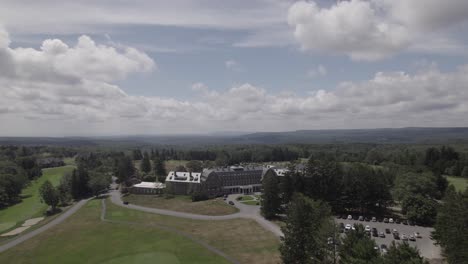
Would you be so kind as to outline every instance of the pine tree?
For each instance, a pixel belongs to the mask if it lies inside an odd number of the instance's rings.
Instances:
[[[261,207],[261,212],[263,216],[267,219],[271,219],[275,217],[278,212],[279,212],[281,204],[281,200],[279,196],[279,184],[278,179],[276,175],[272,173],[266,173],[262,180],[262,188],[263,190],[261,198],[262,198]]]
[[[465,166],[462,171],[461,173],[461,177],[466,178],[468,178],[468,166]]]
[[[468,251],[466,250],[468,247],[468,233],[466,229],[468,216],[468,187],[464,193],[457,193],[453,186],[449,186],[446,191],[445,195],[439,208],[434,229],[433,237],[442,247],[449,263],[465,263],[468,258]]]
[[[151,165],[149,157],[149,154],[146,152],[144,152],[143,158],[140,167],[141,171],[145,173],[149,173],[151,170]]]
[[[420,255],[418,250],[407,243],[397,244],[393,241],[388,250],[387,254],[384,255],[383,260],[383,264],[428,264],[428,262]]]
[[[167,175],[164,164],[164,161],[160,158],[156,158],[154,161],[154,166],[155,176],[156,176],[158,181],[161,182],[165,182],[165,179]]]
[[[283,263],[290,264],[327,263],[328,258],[327,241],[328,234],[324,231],[333,223],[330,217],[330,210],[328,206],[321,202],[314,201],[307,197],[299,193],[295,193],[288,208],[286,224],[282,229],[284,235],[281,239],[280,251]]]

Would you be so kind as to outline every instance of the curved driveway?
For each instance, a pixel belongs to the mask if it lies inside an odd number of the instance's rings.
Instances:
[[[47,230],[56,225],[61,223],[66,219],[72,215],[91,199],[90,197],[89,199],[82,200],[73,205],[73,206],[56,218],[50,222],[39,228],[32,231],[19,236],[10,241],[5,244],[0,246],[0,253],[1,253],[27,240]]]
[[[263,218],[260,214],[259,206],[246,205],[233,199],[239,195],[231,195],[229,200],[233,201],[235,205],[240,211],[237,213],[227,215],[217,216],[211,216],[180,212],[169,210],[153,208],[146,207],[132,204],[124,205],[121,196],[120,192],[117,190],[112,190],[110,194],[111,194],[111,201],[116,205],[137,210],[149,213],[151,213],[171,216],[199,220],[227,220],[239,218],[247,218],[255,220],[259,224],[264,228],[272,232],[279,237],[283,236],[281,229],[275,224]]]

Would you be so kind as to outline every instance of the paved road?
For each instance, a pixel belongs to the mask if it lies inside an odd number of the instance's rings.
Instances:
[[[335,219],[336,223],[352,224],[361,224],[364,226],[368,225],[372,228],[376,228],[380,234],[381,231],[385,232],[386,227],[391,230],[395,229],[399,232],[400,236],[403,234],[409,235],[415,232],[419,232],[423,238],[417,238],[416,241],[408,241],[409,244],[416,247],[420,250],[421,255],[429,259],[437,259],[441,258],[441,250],[439,246],[435,245],[433,240],[430,239],[431,232],[433,231],[433,228],[406,225],[393,223],[373,222],[359,221],[355,220]],[[395,240],[391,234],[385,234],[385,238],[376,237],[372,237],[376,242],[379,246],[383,244],[390,246],[391,242],[394,241],[397,243],[402,243],[402,240]]]
[[[75,204],[70,208],[59,216],[50,222],[39,228],[32,231],[19,236],[10,241],[5,244],[0,246],[0,253],[1,253],[27,240],[47,230],[56,225],[61,223],[76,212],[78,210],[88,201],[93,198],[82,200]]]
[[[132,204],[124,205],[121,196],[120,191],[116,190],[112,190],[110,194],[111,194],[111,201],[115,204],[120,206],[151,213],[166,215],[171,216],[191,219],[198,220],[227,220],[239,218],[247,218],[255,220],[258,223],[264,228],[272,232],[279,237],[283,235],[280,228],[275,224],[263,218],[260,214],[259,206],[246,205],[235,200],[238,195],[230,195],[227,201],[232,200],[237,208],[239,208],[239,212],[234,214],[218,216],[213,216],[194,214],[174,211],[162,209],[151,208]]]

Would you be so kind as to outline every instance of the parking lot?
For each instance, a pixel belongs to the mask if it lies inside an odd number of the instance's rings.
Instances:
[[[387,245],[388,248],[394,240],[397,243],[403,243],[401,236],[404,234],[409,235],[415,232],[419,232],[422,238],[416,238],[416,241],[408,241],[409,244],[418,248],[422,256],[423,256],[429,259],[437,259],[441,258],[441,251],[440,246],[434,245],[434,241],[430,239],[430,235],[434,228],[406,225],[402,224],[378,222],[364,221],[341,219],[335,218],[336,223],[351,224],[361,224],[365,227],[367,224],[372,228],[376,228],[379,233],[384,231],[385,234],[385,238],[371,236],[376,242],[379,247],[383,244]],[[392,234],[387,234],[385,231],[386,227],[391,230],[395,229],[399,232],[400,236],[399,240],[395,240]]]

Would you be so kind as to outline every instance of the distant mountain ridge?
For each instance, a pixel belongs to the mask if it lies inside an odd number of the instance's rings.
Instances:
[[[233,144],[315,144],[338,143],[447,143],[461,141],[468,141],[468,127],[444,127],[440,128],[422,127],[409,127],[405,128],[350,129],[303,130],[279,132],[260,132],[244,134],[231,132],[232,133],[218,133],[203,135],[166,135],[122,136],[78,137],[0,137],[0,145],[39,145],[94,146],[131,145],[135,146],[156,145],[187,145],[191,146]]]

